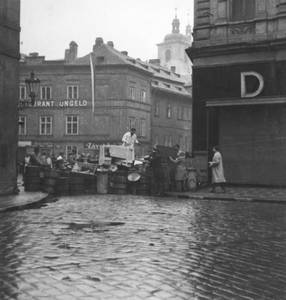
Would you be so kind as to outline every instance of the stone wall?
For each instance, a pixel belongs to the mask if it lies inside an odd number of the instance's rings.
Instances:
[[[20,0],[8,0],[0,2],[0,15],[1,19],[0,30],[0,194],[8,194],[14,192],[17,183],[16,179],[17,175],[16,166],[17,140],[18,120],[17,111],[19,72],[18,68],[19,50],[19,38]]]

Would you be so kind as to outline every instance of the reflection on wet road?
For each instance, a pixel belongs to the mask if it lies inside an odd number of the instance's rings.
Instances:
[[[286,206],[278,204],[248,203],[242,202],[199,201],[111,195],[105,196],[91,196],[62,198],[41,208],[3,213],[0,219],[0,299],[57,299],[154,299],[286,299]]]

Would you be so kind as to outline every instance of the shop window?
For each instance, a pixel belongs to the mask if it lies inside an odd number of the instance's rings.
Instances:
[[[40,119],[40,135],[52,135],[52,116],[41,116]]]
[[[79,96],[78,87],[77,85],[70,85],[72,86],[67,86],[67,99],[78,99]]]
[[[27,127],[26,120],[27,120],[26,116],[19,116],[18,119],[18,134],[21,135],[26,135],[27,133]]]
[[[79,117],[75,115],[68,115],[70,116],[66,116],[66,134],[69,135],[78,135],[79,131]]]
[[[155,145],[159,145],[159,137],[157,134],[154,138],[154,143]]]
[[[51,99],[52,89],[50,86],[42,86],[41,89],[41,99],[44,100],[49,100]]]
[[[19,96],[20,100],[25,100],[27,98],[26,87],[27,86],[21,85],[19,88]]]
[[[168,146],[171,147],[173,146],[173,137],[170,135],[168,138]]]
[[[170,104],[168,104],[167,107],[167,118],[172,118],[172,108]]]
[[[252,19],[255,17],[255,0],[231,0],[231,19],[232,21],[236,21]]]

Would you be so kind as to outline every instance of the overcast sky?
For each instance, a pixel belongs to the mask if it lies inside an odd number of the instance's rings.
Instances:
[[[47,59],[60,59],[64,57],[64,51],[73,39],[79,45],[78,55],[83,56],[91,51],[96,37],[102,37],[106,43],[109,39],[114,42],[115,48],[121,51],[126,50],[132,57],[146,60],[152,58],[157,58],[157,48],[156,44],[162,42],[166,34],[171,33],[171,24],[175,14],[175,8],[177,8],[177,14],[181,24],[180,29],[183,34],[189,19],[192,26],[193,22],[193,0],[80,0],[21,0],[21,53],[39,52],[41,55],[45,55]]]

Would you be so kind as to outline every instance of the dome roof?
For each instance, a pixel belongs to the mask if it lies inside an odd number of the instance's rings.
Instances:
[[[180,41],[187,42],[187,39],[185,35],[178,33],[170,33],[172,34],[167,34],[164,39],[165,42],[171,42],[169,41],[175,42]]]

